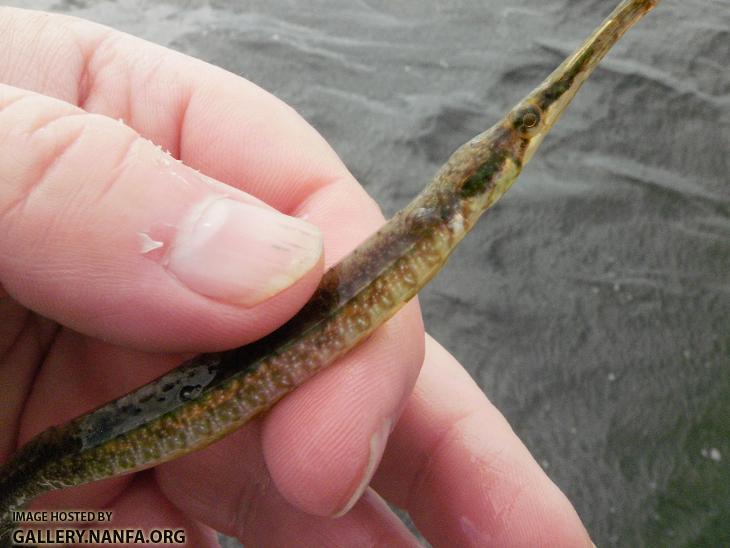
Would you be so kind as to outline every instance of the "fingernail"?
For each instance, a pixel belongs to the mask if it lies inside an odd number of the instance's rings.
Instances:
[[[314,266],[322,253],[322,237],[318,228],[299,219],[282,214],[274,210],[226,198],[220,198],[206,203],[191,213],[186,221],[182,223],[167,257],[167,269],[180,281],[193,291],[215,299],[249,307],[260,303],[291,285]]]
[[[343,507],[332,515],[333,518],[338,518],[348,513],[361,497],[372,479],[372,477],[379,464],[389,436],[392,430],[393,420],[388,417],[371,436],[369,446],[369,456],[368,461],[361,479],[353,493]]]

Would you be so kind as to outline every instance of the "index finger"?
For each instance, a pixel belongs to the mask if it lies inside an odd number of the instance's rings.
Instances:
[[[71,17],[11,8],[0,8],[0,82],[57,98],[80,107],[86,111],[119,119],[190,166],[260,198],[281,211],[290,213],[320,188],[343,180],[362,205],[370,205],[357,184],[337,156],[318,133],[287,105],[249,81],[204,62],[95,23]]]
[[[374,487],[390,502],[407,510],[418,528],[434,546],[535,546],[588,547],[592,544],[574,508],[556,485],[552,483],[504,418],[455,359],[431,337],[427,337],[425,361],[415,388],[392,436],[374,480]]]

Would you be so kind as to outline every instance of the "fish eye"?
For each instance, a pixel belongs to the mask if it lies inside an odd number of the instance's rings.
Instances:
[[[536,126],[539,121],[539,118],[536,112],[530,111],[524,114],[522,120],[524,127],[529,128]]]
[[[529,106],[517,112],[513,120],[514,127],[519,131],[526,133],[528,133],[539,125],[540,121],[540,112],[535,106]]]

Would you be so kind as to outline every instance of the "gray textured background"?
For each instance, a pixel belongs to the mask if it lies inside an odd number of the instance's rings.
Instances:
[[[666,0],[608,56],[511,192],[478,226],[440,277],[422,295],[427,328],[463,362],[553,478],[572,499],[598,546],[730,546],[730,0]],[[518,0],[452,1],[416,0],[187,2],[50,0],[9,2],[14,5],[66,12],[89,18],[204,59],[253,80],[294,106],[325,136],[388,215],[405,205],[456,146],[492,123],[557,64],[615,4],[605,0]]]

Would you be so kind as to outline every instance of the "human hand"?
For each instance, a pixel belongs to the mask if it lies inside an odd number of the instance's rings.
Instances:
[[[383,222],[379,211],[320,136],[288,107],[252,84],[219,69],[109,29],[80,20],[11,9],[0,9],[0,244],[0,281],[7,293],[0,301],[0,384],[2,388],[0,461],[42,429],[65,421],[145,383],[179,363],[184,353],[225,349],[257,339],[285,321],[308,299],[322,272],[321,237],[327,266],[338,260]],[[357,350],[289,395],[265,416],[207,449],[144,472],[49,494],[35,504],[42,508],[113,508],[113,528],[185,528],[190,546],[216,545],[212,528],[240,538],[248,545],[413,545],[415,540],[376,493],[409,511],[426,538],[435,546],[590,546],[589,539],[571,505],[547,477],[462,368],[432,339],[424,340],[417,304],[413,301]],[[265,204],[306,221],[280,216]],[[147,139],[172,152],[169,157]]]

